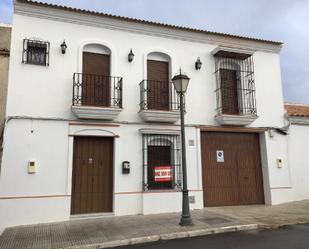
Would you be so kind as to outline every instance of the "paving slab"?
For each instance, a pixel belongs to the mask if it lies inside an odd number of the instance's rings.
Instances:
[[[186,227],[178,226],[180,213],[174,213],[150,215],[142,215],[115,217],[105,217],[90,219],[73,220],[62,222],[23,226],[7,228],[0,237],[0,249],[78,249],[87,248],[91,249],[108,248],[112,247],[180,238],[200,236],[210,234],[262,228],[275,228],[283,225],[309,222],[309,200],[296,202],[279,205],[271,206],[264,205],[221,207],[206,208],[201,210],[193,210],[192,214],[194,225]]]

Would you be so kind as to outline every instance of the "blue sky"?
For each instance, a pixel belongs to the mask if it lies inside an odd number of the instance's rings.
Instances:
[[[309,30],[308,26],[309,22],[309,0],[229,0],[128,0],[42,0],[42,2],[49,2],[125,16],[155,21],[210,30],[273,40],[284,41],[284,46],[281,53],[281,69],[285,101],[292,102],[309,103]],[[12,17],[12,0],[0,0],[0,22],[11,23]]]

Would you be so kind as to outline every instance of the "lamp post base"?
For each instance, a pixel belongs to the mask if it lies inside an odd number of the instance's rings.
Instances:
[[[192,226],[193,224],[192,220],[190,216],[181,216],[181,219],[179,225],[182,226]]]

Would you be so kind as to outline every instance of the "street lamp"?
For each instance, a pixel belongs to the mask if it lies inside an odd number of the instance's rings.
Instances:
[[[187,186],[187,180],[186,157],[186,151],[185,138],[184,115],[184,103],[183,99],[187,89],[190,78],[186,75],[182,73],[180,68],[180,71],[178,75],[175,75],[172,79],[172,81],[176,91],[180,98],[180,106],[181,128],[181,134],[182,156],[182,166],[183,176],[182,199],[182,213],[180,223],[181,226],[188,226],[193,224],[192,221],[190,214],[189,201],[189,192]]]

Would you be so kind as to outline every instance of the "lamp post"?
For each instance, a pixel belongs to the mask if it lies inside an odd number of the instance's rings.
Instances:
[[[183,176],[182,199],[182,212],[181,219],[179,224],[182,226],[188,226],[193,224],[192,221],[190,213],[189,202],[189,192],[187,186],[187,180],[186,157],[186,151],[185,138],[184,115],[184,103],[183,99],[187,89],[190,78],[186,75],[182,73],[180,68],[180,71],[178,75],[175,75],[172,79],[172,81],[176,91],[180,98],[180,106],[181,128],[181,134],[182,156],[182,166]]]

